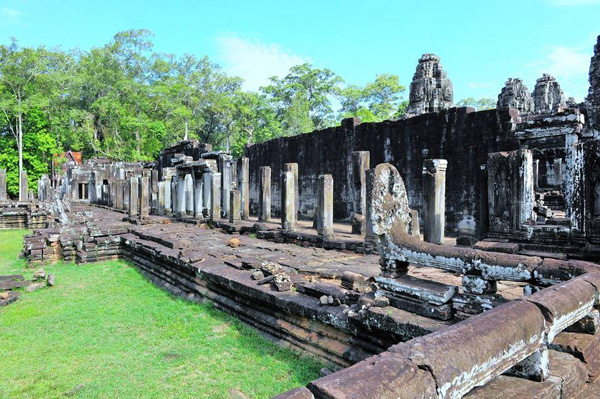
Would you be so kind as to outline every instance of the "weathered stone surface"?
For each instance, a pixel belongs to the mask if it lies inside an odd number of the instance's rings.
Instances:
[[[259,221],[269,222],[271,215],[271,168],[267,166],[262,166],[260,169],[260,178],[259,201],[260,208],[259,211]]]
[[[352,233],[362,235],[366,234],[366,221],[365,217],[366,211],[366,174],[370,166],[370,153],[367,151],[356,151],[352,153],[352,170],[354,189],[354,195],[352,221]]]
[[[498,96],[497,108],[516,108],[520,113],[525,114],[532,112],[534,109],[534,104],[530,92],[521,79],[515,78],[509,78]]]
[[[6,181],[6,169],[0,169],[0,201],[5,201],[7,200]]]
[[[35,283],[30,285],[29,284],[26,288],[26,291],[29,292],[33,292],[39,289],[44,287],[46,285],[42,283]]]
[[[596,130],[600,130],[600,36],[598,36],[597,43],[594,48],[594,55],[591,59],[589,73],[589,78],[590,86],[587,98],[587,106],[592,125]]]
[[[436,397],[435,382],[429,373],[419,368],[414,364],[398,355],[385,353],[365,360],[353,366],[314,381],[308,385],[308,389],[321,399],[362,399],[367,398],[390,399],[426,399]]]
[[[432,304],[441,305],[449,302],[458,291],[458,287],[418,278],[410,276],[406,276],[398,277],[393,279],[380,276],[376,276],[375,280],[378,286],[386,290],[408,295],[418,299],[426,301]]]
[[[533,93],[534,109],[536,113],[544,114],[558,111],[565,107],[565,97],[560,85],[553,76],[544,73],[542,77],[537,80]]]
[[[297,212],[296,209],[296,188],[294,172],[290,170],[282,172],[282,191],[281,195],[282,207],[281,221],[283,229],[287,231],[294,231],[296,227]]]
[[[593,335],[565,332],[560,332],[549,346],[553,350],[567,353],[572,355],[583,362],[586,368],[590,381],[595,381],[600,375],[600,334]]]
[[[441,159],[426,159],[423,164],[423,196],[424,200],[423,211],[424,226],[423,233],[423,237],[425,241],[436,244],[443,244],[445,233],[445,201],[447,160]]]
[[[575,397],[582,389],[585,385],[588,379],[587,372],[584,363],[570,354],[549,350],[549,356],[550,376],[561,379],[562,397],[563,399]]]
[[[439,57],[433,54],[424,54],[419,60],[413,79],[410,86],[409,103],[407,110],[407,114],[418,115],[425,113],[436,112],[453,107],[453,89],[451,81],[447,77],[447,73],[443,70]]]
[[[516,363],[538,350],[544,338],[544,318],[536,306],[528,302],[514,301],[432,334],[393,346],[390,350],[405,357],[421,367],[426,367],[433,375],[437,384],[437,392],[440,397],[459,398],[473,388],[484,384],[496,377]]]
[[[560,380],[554,379],[541,382],[537,382],[526,380],[521,378],[504,376],[499,376],[484,386],[475,389],[463,397],[466,399],[506,399],[510,398],[544,399],[562,399],[561,392],[561,387]]]
[[[312,393],[305,387],[300,387],[284,393],[278,395],[272,398],[273,399],[314,399],[314,397]]]
[[[334,239],[333,222],[333,179],[331,175],[319,175],[318,180],[317,205],[317,233],[327,239]]]

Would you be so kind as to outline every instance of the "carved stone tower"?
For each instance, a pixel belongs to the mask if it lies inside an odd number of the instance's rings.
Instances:
[[[533,92],[534,108],[535,112],[541,114],[549,113],[557,111],[565,106],[565,97],[560,85],[555,78],[548,74],[544,73],[543,76],[536,81],[536,85]]]
[[[586,105],[588,109],[588,116],[594,129],[600,130],[600,37],[599,35],[594,50],[594,55],[591,59],[589,74],[589,78],[590,86],[588,96],[586,101]]]
[[[430,112],[435,112],[453,107],[453,89],[451,81],[447,77],[447,73],[443,70],[439,57],[433,54],[424,54],[419,60],[410,88],[409,105],[407,110],[408,114],[417,115]]]
[[[523,114],[530,113],[534,110],[534,104],[530,92],[521,79],[515,78],[509,78],[498,96],[497,108],[515,108],[519,110],[519,112]]]

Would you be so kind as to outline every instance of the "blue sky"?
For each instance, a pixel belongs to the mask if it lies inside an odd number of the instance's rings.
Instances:
[[[245,88],[255,89],[264,84],[271,75],[284,75],[290,66],[307,61],[319,67],[327,67],[339,74],[349,83],[363,85],[382,72],[398,74],[403,84],[409,86],[418,59],[422,53],[431,52],[438,54],[455,87],[455,101],[467,97],[496,97],[508,77],[521,77],[532,91],[537,78],[547,71],[557,77],[567,95],[582,100],[587,93],[589,60],[600,29],[600,0],[437,1],[433,0],[391,1],[242,1],[238,0],[204,1],[146,1],[0,0],[0,36],[5,44],[14,35],[23,46],[36,45],[88,48],[105,44],[118,31],[144,27],[154,32],[155,51],[178,54],[191,53],[201,56],[207,55],[231,73],[245,78]]]

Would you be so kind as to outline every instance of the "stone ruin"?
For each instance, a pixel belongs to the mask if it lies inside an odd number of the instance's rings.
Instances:
[[[409,105],[406,113],[413,115],[418,115],[431,112],[435,112],[453,107],[453,89],[451,81],[447,77],[447,73],[443,70],[439,57],[434,54],[424,54],[419,60],[413,79],[410,86]]]
[[[516,109],[521,113],[526,114],[532,112],[534,109],[534,102],[528,89],[520,78],[509,78],[502,89],[500,94],[498,95],[497,108],[512,108]]]
[[[587,101],[588,114],[592,125],[595,130],[600,130],[600,36],[597,43],[594,48],[594,54],[591,60],[589,74],[589,80],[590,86]]]
[[[535,113],[542,114],[546,114],[560,111],[566,105],[564,93],[555,78],[548,74],[544,73],[542,77],[537,80],[533,93],[534,109]]]
[[[280,399],[407,398],[600,398],[600,142],[589,120],[598,117],[591,95],[585,110],[549,106],[543,114],[522,115],[521,110],[509,107],[477,112],[470,108],[443,109],[402,120],[363,124],[356,118],[344,120],[340,126],[300,136],[281,138],[247,147],[240,160],[190,139],[162,151],[155,163],[124,163],[98,159],[69,169],[57,188],[47,178],[39,181],[38,206],[49,211],[44,227],[25,239],[23,254],[35,263],[62,260],[86,263],[112,259],[127,259],[160,287],[192,301],[207,300],[289,348],[320,360],[330,369],[310,384],[276,396]],[[508,103],[517,106],[527,92],[519,82],[511,81],[509,86],[519,86]]]

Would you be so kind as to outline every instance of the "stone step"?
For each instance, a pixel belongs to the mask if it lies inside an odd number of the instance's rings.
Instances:
[[[403,276],[395,278],[388,278],[376,275],[375,280],[379,287],[385,290],[401,294],[404,294],[435,305],[442,305],[449,302],[458,291],[458,287],[437,282],[410,276]]]

